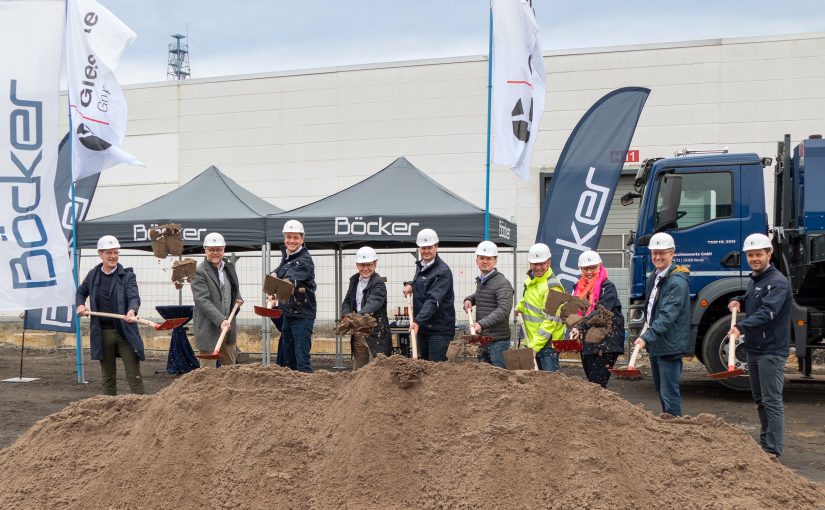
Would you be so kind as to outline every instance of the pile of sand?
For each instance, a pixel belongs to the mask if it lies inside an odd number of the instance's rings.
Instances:
[[[248,366],[194,371],[152,396],[97,397],[76,403],[38,422],[12,446],[0,452],[0,508],[155,509],[211,508],[423,508],[464,509],[487,508],[571,508],[594,509],[641,508],[720,509],[815,508],[825,505],[825,489],[768,458],[745,432],[709,415],[676,419],[660,418],[595,385],[555,373],[514,373],[475,363],[458,364],[418,362],[399,357],[382,358],[355,373],[297,373],[274,367]]]

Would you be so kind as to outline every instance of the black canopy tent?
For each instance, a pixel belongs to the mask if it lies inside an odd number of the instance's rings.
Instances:
[[[440,246],[459,247],[476,246],[484,237],[484,210],[443,187],[409,162],[406,158],[400,157],[384,169],[345,189],[315,202],[269,218],[268,227],[268,238],[277,244],[282,238],[281,232],[284,222],[295,218],[304,225],[308,246],[318,248],[340,249],[368,244],[376,248],[387,248],[413,245],[418,231],[423,228],[432,228],[439,234]],[[499,245],[516,247],[516,226],[511,222],[491,213],[489,225],[489,239]]]
[[[266,243],[266,230],[267,216],[282,213],[281,209],[258,197],[232,180],[214,166],[211,166],[185,184],[158,198],[129,210],[103,217],[78,223],[78,248],[95,248],[97,240],[104,235],[115,235],[124,248],[152,249],[148,231],[151,226],[169,223],[178,223],[183,225],[184,248],[186,253],[201,252],[204,235],[210,232],[220,232],[227,242],[227,251],[242,251],[261,250]]]
[[[258,197],[232,180],[213,165],[182,186],[158,198],[132,209],[104,217],[77,223],[78,248],[95,248],[98,239],[104,235],[114,235],[124,248],[151,250],[151,241],[147,233],[151,226],[177,222],[183,226],[184,253],[201,253],[203,240],[207,233],[220,232],[227,242],[226,252],[260,250],[264,269],[263,278],[269,270],[269,247],[266,237],[267,216],[280,213],[281,209]],[[269,319],[261,318],[264,332],[263,350],[267,355],[269,350]],[[264,362],[268,364],[268,355]]]
[[[368,245],[374,248],[414,248],[418,231],[426,227],[437,231],[440,247],[474,247],[484,239],[484,227],[485,211],[445,188],[413,165],[405,157],[399,157],[388,166],[369,177],[341,191],[310,204],[269,217],[267,237],[274,244],[280,244],[283,238],[282,229],[285,222],[292,219],[300,221],[304,226],[306,243],[309,248],[335,249],[335,289],[336,317],[340,316],[340,304],[343,298],[342,253],[344,249]],[[496,215],[489,214],[489,239],[498,245],[511,247],[513,251],[513,270],[515,274],[516,225]],[[343,339],[339,334],[336,338],[336,368],[342,367]]]

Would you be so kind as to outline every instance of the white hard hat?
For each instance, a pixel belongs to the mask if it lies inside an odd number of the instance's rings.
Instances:
[[[283,234],[292,233],[299,233],[303,235],[305,232],[302,223],[296,220],[288,220],[284,225],[282,231]]]
[[[546,261],[551,258],[551,253],[550,249],[546,244],[542,243],[537,243],[530,247],[528,251],[528,263],[541,263]]]
[[[417,247],[425,247],[432,246],[438,244],[439,240],[436,232],[431,229],[427,228],[419,231],[417,235],[416,241]]]
[[[578,263],[578,267],[589,267],[594,266],[598,264],[602,264],[602,260],[599,254],[594,251],[590,250],[584,252],[579,256]]]
[[[110,235],[105,235],[98,240],[97,245],[97,250],[101,250],[118,249],[121,247],[118,240],[114,236]]]
[[[221,234],[214,232],[206,235],[204,239],[203,248],[211,247],[225,247],[226,245],[224,238]]]
[[[475,254],[478,255],[492,257],[497,257],[498,251],[496,244],[488,240],[480,242],[475,251]]]
[[[673,237],[666,233],[660,232],[652,236],[649,243],[648,248],[652,250],[656,250],[675,249],[675,243]]]
[[[374,249],[368,246],[365,246],[358,249],[355,256],[356,263],[368,263],[376,261],[378,258],[377,254]]]
[[[747,251],[759,249],[772,249],[771,241],[766,235],[759,233],[755,233],[746,237],[743,244],[743,251]]]

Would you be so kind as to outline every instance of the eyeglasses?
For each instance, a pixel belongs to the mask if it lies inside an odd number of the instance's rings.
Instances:
[[[224,252],[224,248],[222,247],[213,248],[215,247],[211,248],[207,248],[204,250],[208,253],[220,253]]]
[[[594,266],[582,267],[580,268],[581,272],[594,272],[598,271],[599,267],[600,266],[596,265]]]

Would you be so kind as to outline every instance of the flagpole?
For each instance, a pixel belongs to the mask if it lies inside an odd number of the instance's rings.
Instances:
[[[493,38],[493,8],[491,0],[489,12],[489,40],[488,63],[488,80],[487,123],[486,156],[486,175],[485,198],[484,235],[484,240],[489,240],[489,220],[490,198],[490,156],[491,152],[490,148],[491,140],[491,105],[492,83]]]
[[[77,232],[75,202],[75,186],[72,157],[72,137],[71,133],[72,129],[71,112],[69,110],[69,127],[70,135],[69,139],[70,147],[70,166],[72,178],[71,181],[71,204],[72,226],[73,275],[76,289],[79,284],[79,269],[77,247]],[[74,311],[76,356],[77,383],[85,383],[83,359],[82,340],[80,324],[80,317]],[[71,306],[76,309],[76,304],[72,302]]]
[[[76,289],[79,285],[79,268],[77,246],[76,206],[75,185],[73,162],[73,129],[71,107],[71,95],[68,90],[70,86],[68,69],[69,61],[68,50],[67,53],[67,101],[68,111],[69,151],[70,184],[71,196],[72,238],[73,274]],[[75,329],[76,363],[77,382],[82,384],[86,383],[85,378],[83,360],[82,340],[80,324],[80,318],[76,312],[76,305],[73,301],[70,305],[74,310],[73,313]],[[66,48],[68,48],[68,18],[69,2],[66,2]]]

